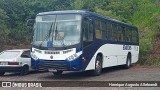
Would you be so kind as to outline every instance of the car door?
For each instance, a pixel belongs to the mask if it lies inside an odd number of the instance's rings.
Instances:
[[[30,50],[26,50],[28,51],[23,51],[23,52],[20,56],[20,62],[22,62],[23,66],[26,65],[30,66],[29,67],[29,70],[31,70],[31,61]]]

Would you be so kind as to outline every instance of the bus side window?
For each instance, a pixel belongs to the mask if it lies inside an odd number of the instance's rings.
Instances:
[[[139,34],[137,30],[136,33],[136,43],[139,43]]]
[[[99,20],[95,20],[95,28],[96,32],[94,33],[96,33],[96,37],[97,39],[101,39],[102,37],[101,22]]]
[[[110,22],[107,22],[107,40],[111,40],[112,35],[112,31]]]
[[[123,41],[123,31],[121,26],[119,24],[118,26],[118,41]]]
[[[129,35],[129,42],[132,42],[132,32],[131,28],[128,29]]]
[[[125,27],[122,26],[122,32],[123,38],[123,42],[125,42],[125,38],[126,36],[125,31]]]
[[[117,41],[117,35],[118,31],[117,28],[117,24],[113,23],[112,26],[113,26],[112,29],[112,39],[113,41]]]
[[[136,43],[136,39],[135,32],[136,31],[132,30],[132,42],[135,43]]]
[[[93,26],[91,22],[87,17],[84,22],[84,30],[83,37],[83,41],[93,41]]]
[[[106,24],[103,20],[101,23],[102,36],[102,37],[105,41],[107,38],[107,33]]]
[[[125,30],[125,40],[126,42],[130,42],[129,32],[129,28],[126,27]]]
[[[133,43],[138,43],[138,34],[136,30],[134,28],[132,31],[132,39]]]
[[[89,41],[93,41],[93,31],[94,29],[93,24],[90,20],[89,28],[90,26],[89,31]]]

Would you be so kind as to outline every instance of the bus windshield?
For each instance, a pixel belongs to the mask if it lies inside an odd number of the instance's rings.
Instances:
[[[33,44],[34,45],[42,47],[47,47],[47,43],[48,41],[52,41],[53,43],[53,47],[61,47],[73,45],[80,43],[80,39],[81,25],[81,15],[69,14],[65,14],[61,15],[51,15],[37,16],[36,18],[36,22],[34,26]]]

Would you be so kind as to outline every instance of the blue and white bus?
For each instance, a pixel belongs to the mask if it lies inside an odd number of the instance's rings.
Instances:
[[[88,70],[92,71],[92,75],[100,75],[103,68],[121,65],[124,65],[128,69],[132,63],[136,63],[138,61],[139,51],[139,44],[138,31],[137,27],[133,26],[111,18],[100,15],[94,12],[79,10],[68,10],[64,11],[56,11],[44,12],[37,14],[35,21],[31,52],[32,60],[32,69],[47,69],[52,72],[56,75],[62,74],[63,71],[84,71]]]

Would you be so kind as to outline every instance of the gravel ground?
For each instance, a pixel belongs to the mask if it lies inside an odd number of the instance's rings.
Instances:
[[[108,68],[104,69],[102,75],[98,76],[92,76],[87,73],[89,72],[64,72],[62,76],[55,76],[50,72],[31,72],[27,75],[23,76],[19,76],[18,74],[10,73],[6,73],[5,76],[1,76],[0,79],[0,81],[160,81],[160,67],[149,67],[139,66],[135,66],[128,69],[123,69],[120,67],[116,67]],[[72,90],[109,90],[160,90],[160,88],[155,88],[151,87],[147,88],[140,87],[134,88],[129,87],[125,88],[117,87],[110,88],[112,87],[57,87],[51,88],[47,87],[49,88],[0,88],[0,90],[15,90],[17,89],[26,90],[30,89],[35,90]]]

